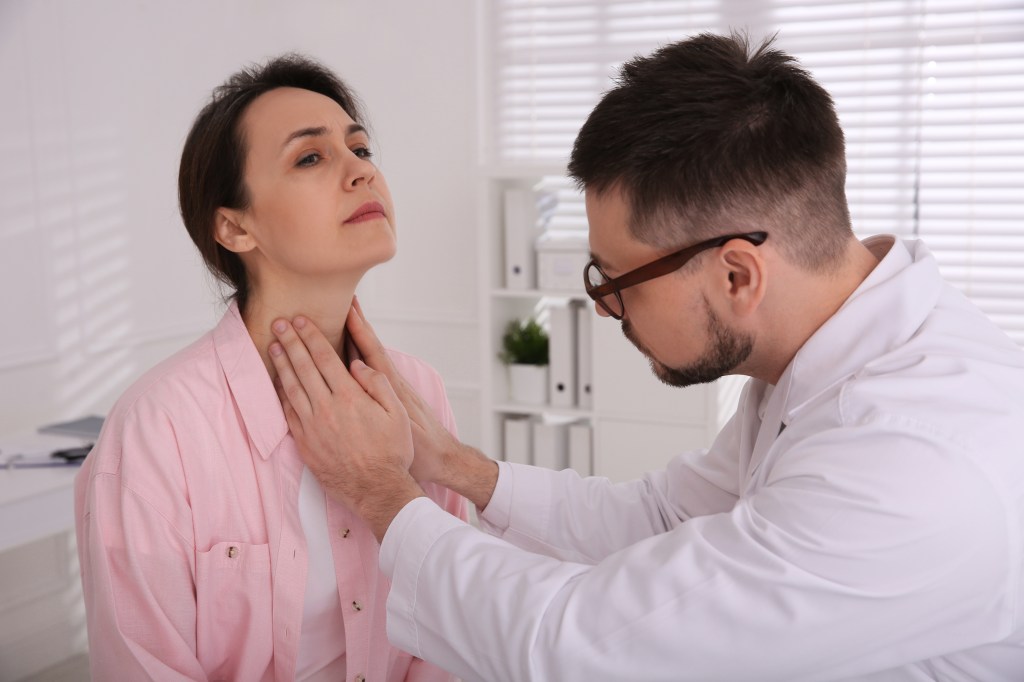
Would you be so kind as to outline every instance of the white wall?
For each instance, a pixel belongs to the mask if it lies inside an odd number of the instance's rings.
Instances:
[[[181,145],[192,119],[214,86],[243,64],[294,49],[322,60],[350,83],[366,102],[380,163],[392,189],[398,214],[399,256],[369,275],[359,293],[384,342],[430,361],[446,379],[463,436],[474,443],[479,432],[476,275],[476,6],[472,0],[389,3],[324,0],[282,2],[229,0],[137,1],[0,0],[0,315],[0,434],[33,429],[41,423],[92,413],[103,414],[135,376],[213,326],[222,308],[219,293],[203,269],[176,211],[176,174]],[[43,550],[36,549],[0,562],[9,575]],[[10,593],[0,587],[0,619]]]
[[[104,412],[135,375],[213,325],[220,312],[219,299],[179,221],[176,202],[176,174],[181,145],[191,120],[214,86],[242,64],[293,49],[311,54],[337,70],[364,98],[397,207],[400,237],[399,256],[367,278],[361,294],[387,341],[434,363],[450,383],[470,436],[477,416],[466,395],[477,384],[477,365],[463,360],[476,341],[475,263],[475,206],[471,195],[475,165],[474,3],[470,0],[401,4],[327,1],[283,2],[96,2],[5,0],[0,6],[0,190],[0,401],[0,433],[92,411]]]

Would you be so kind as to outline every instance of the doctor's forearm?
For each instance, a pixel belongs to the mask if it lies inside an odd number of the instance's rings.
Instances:
[[[436,482],[460,494],[482,510],[489,504],[497,483],[499,470],[497,463],[473,447],[459,443],[455,449],[445,454],[441,477]]]

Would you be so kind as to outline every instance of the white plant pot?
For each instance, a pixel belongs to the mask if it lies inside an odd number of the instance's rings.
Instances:
[[[548,365],[532,365],[510,364],[508,368],[510,400],[514,403],[536,405],[546,404],[548,400]]]

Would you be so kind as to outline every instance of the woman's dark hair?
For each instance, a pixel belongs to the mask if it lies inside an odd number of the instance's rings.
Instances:
[[[599,193],[612,189],[620,191],[630,207],[630,231],[637,240],[666,249],[733,231],[764,229],[788,259],[810,270],[823,271],[838,262],[852,233],[845,193],[846,166],[844,137],[830,96],[791,56],[772,48],[773,37],[751,50],[746,36],[701,34],[625,63],[615,87],[604,95],[577,136],[568,169],[580,188]]]
[[[218,207],[245,210],[251,201],[243,179],[247,149],[241,122],[245,110],[258,96],[276,88],[289,87],[313,91],[334,100],[355,121],[364,125],[361,103],[350,89],[332,72],[320,63],[301,55],[292,53],[272,59],[261,65],[251,65],[235,73],[213,91],[211,99],[198,114],[186,139],[179,168],[178,193],[180,210],[185,226],[211,272],[234,290],[231,296],[244,311],[249,291],[248,277],[241,258],[218,243],[214,237],[214,220]]]

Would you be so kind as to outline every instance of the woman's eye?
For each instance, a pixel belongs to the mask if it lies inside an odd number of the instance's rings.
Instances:
[[[373,157],[373,152],[369,148],[365,147],[359,147],[352,150],[354,154],[358,157],[362,159],[369,159]]]
[[[316,152],[312,152],[304,155],[297,161],[296,165],[300,167],[309,167],[317,164],[323,156]]]

